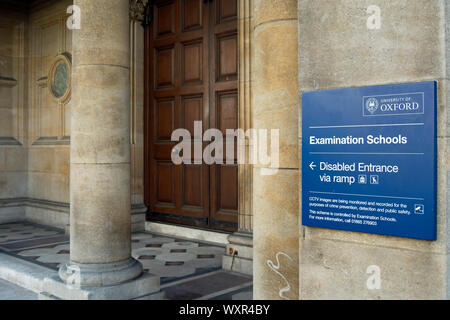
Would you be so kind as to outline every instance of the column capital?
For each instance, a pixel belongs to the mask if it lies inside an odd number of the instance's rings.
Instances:
[[[130,20],[136,20],[142,22],[143,22],[146,14],[145,12],[148,4],[149,0],[129,0],[129,12]]]

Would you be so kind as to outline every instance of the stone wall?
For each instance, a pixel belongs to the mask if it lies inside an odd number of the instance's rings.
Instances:
[[[68,0],[48,2],[45,6],[33,7],[28,15],[11,12],[1,12],[0,31],[2,42],[0,46],[0,222],[23,220],[65,228],[69,223],[70,199],[69,195],[71,115],[71,99],[62,103],[53,97],[48,89],[48,72],[53,62],[58,55],[72,52],[72,32],[66,25],[68,15],[66,10],[74,1]],[[132,221],[135,230],[144,228],[146,208],[143,203],[143,30],[138,21],[130,20],[131,74],[131,125],[130,136],[132,161],[131,165]],[[2,78],[11,78],[15,81],[9,81]]]
[[[300,229],[299,290],[301,299],[441,299],[450,297],[449,285],[450,205],[450,156],[449,152],[450,114],[448,104],[448,51],[450,13],[447,1],[439,0],[420,1],[386,0],[362,0],[309,1],[301,0],[299,4],[299,92],[336,88],[431,80],[438,80],[438,203],[437,208],[438,240],[434,242],[333,230],[304,227]],[[365,284],[369,276],[366,272],[370,265],[379,265],[381,272],[381,289],[369,290]],[[377,5],[381,10],[381,29],[369,30],[366,25],[369,15],[366,9],[371,5]],[[291,188],[292,192],[296,192],[297,188]]]
[[[27,188],[27,167],[26,128],[27,80],[25,55],[27,47],[26,38],[26,15],[1,9],[0,14],[0,57],[0,223],[24,219],[25,212],[21,199],[26,198]]]
[[[28,66],[29,82],[29,102],[28,106],[29,118],[28,125],[29,149],[28,170],[29,174],[28,187],[28,197],[31,203],[26,206],[26,216],[27,220],[43,224],[64,227],[69,223],[69,211],[67,206],[69,202],[69,167],[70,145],[70,122],[71,100],[61,103],[51,95],[48,85],[48,73],[55,58],[59,55],[65,53],[72,54],[72,31],[66,27],[67,8],[72,1],[60,1],[48,6],[31,12],[29,16],[29,62]],[[46,206],[37,205],[38,201]]]

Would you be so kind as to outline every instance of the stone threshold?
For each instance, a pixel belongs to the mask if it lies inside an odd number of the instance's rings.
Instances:
[[[181,239],[189,240],[193,240],[197,242],[202,242],[214,245],[225,246],[229,243],[228,238],[232,233],[208,230],[192,227],[182,226],[166,223],[145,221],[145,231],[166,236],[175,237]]]
[[[43,291],[44,280],[58,275],[57,271],[13,256],[5,253],[0,252],[0,279],[2,279],[38,294]]]

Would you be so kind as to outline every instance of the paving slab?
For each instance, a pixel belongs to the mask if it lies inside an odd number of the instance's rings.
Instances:
[[[0,280],[0,301],[5,300],[37,300],[39,296],[35,293],[18,286],[6,281],[2,280]]]
[[[142,297],[142,299],[242,299],[251,298],[252,284],[252,278],[222,270],[222,259],[226,248],[209,243],[200,241],[194,241],[145,232],[139,232],[132,235],[133,257],[139,260],[144,266],[145,276],[141,282],[146,285],[154,282],[149,274],[153,274],[159,279],[162,289],[160,293]],[[5,295],[5,299],[9,296],[19,298],[22,294],[24,300],[30,297],[37,298],[36,294],[40,293],[40,299],[54,299],[53,293],[58,292],[60,296],[70,299],[96,299],[109,298],[118,299],[122,297],[129,298],[133,294],[118,294],[113,290],[106,292],[88,289],[78,292],[64,289],[58,277],[58,270],[61,265],[68,262],[70,258],[69,238],[57,229],[56,234],[48,227],[24,223],[0,225],[0,236],[3,241],[0,244],[0,279],[6,280],[4,286],[9,285],[16,289],[1,290]],[[123,290],[132,292],[135,288],[125,285]]]

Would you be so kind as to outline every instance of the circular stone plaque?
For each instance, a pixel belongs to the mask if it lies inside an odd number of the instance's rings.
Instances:
[[[54,60],[51,66],[48,77],[48,87],[51,95],[61,103],[66,103],[70,99],[71,87],[71,58],[69,54],[63,54],[57,56]]]

